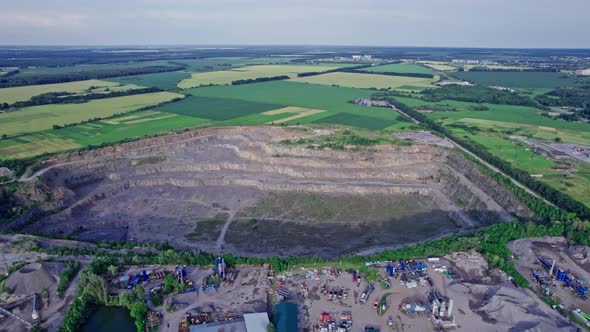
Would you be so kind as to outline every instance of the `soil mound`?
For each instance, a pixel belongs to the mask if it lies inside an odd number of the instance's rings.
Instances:
[[[30,295],[34,293],[40,293],[43,289],[52,287],[57,282],[56,278],[49,273],[47,267],[41,263],[35,263],[24,266],[16,272],[10,275],[4,284],[16,295]]]
[[[570,246],[568,250],[572,258],[576,261],[581,264],[585,264],[589,263],[589,254],[590,248],[586,246],[578,245],[573,245],[575,246]]]

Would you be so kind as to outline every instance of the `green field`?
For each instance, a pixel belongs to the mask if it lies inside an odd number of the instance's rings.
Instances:
[[[581,163],[574,163],[577,170],[573,176],[566,176],[563,174],[549,174],[540,179],[542,181],[562,191],[567,193],[576,199],[590,206],[590,165],[587,164]]]
[[[375,118],[384,122],[388,126],[392,124],[395,116],[390,108],[371,108],[353,104],[351,101],[357,98],[368,98],[373,92],[368,90],[309,84],[286,81],[275,81],[262,83],[233,86],[218,86],[185,90],[185,92],[197,96],[239,100],[279,105],[294,106],[310,109],[325,110],[323,112],[299,118],[284,123],[289,124],[298,124],[317,122],[324,118],[343,113],[366,117]],[[344,123],[338,116],[333,124]],[[359,122],[358,127],[367,127]],[[237,119],[231,123],[236,124]]]
[[[453,120],[455,121],[468,118],[511,123],[524,126],[538,126],[559,129],[569,131],[578,132],[580,136],[590,138],[590,124],[578,122],[569,122],[561,120],[556,120],[542,116],[536,108],[525,106],[490,104],[483,103],[481,104],[448,100],[444,100],[439,102],[429,102],[416,98],[396,97],[397,100],[411,107],[418,108],[424,108],[440,106],[448,106],[456,108],[457,112],[438,112],[428,115],[436,119]],[[473,106],[482,105],[488,107],[489,111],[473,111]]]
[[[176,66],[167,61],[141,61],[137,62],[127,62],[103,64],[85,64],[73,66],[47,67],[40,67],[23,69],[15,76],[20,77],[37,76],[66,74],[71,73],[90,72],[112,70],[120,70],[140,68],[155,66],[168,66],[172,67]]]
[[[575,85],[573,77],[563,73],[547,72],[486,72],[467,71],[463,72],[455,72],[451,74],[460,79],[469,81],[486,86],[496,85],[513,88],[554,88]]]
[[[197,72],[208,71],[214,71],[223,70],[251,65],[281,64],[287,64],[294,58],[288,57],[266,57],[258,58],[236,57],[217,57],[213,58],[193,59],[183,59],[173,61],[175,62],[184,64],[188,66],[187,71]]]
[[[579,162],[572,162],[575,166],[576,172],[569,176],[552,168],[560,166],[553,161],[532,151],[528,145],[518,141],[510,139],[507,135],[497,132],[490,132],[491,128],[486,128],[474,134],[459,128],[449,128],[458,136],[467,138],[486,147],[489,151],[519,168],[525,170],[531,174],[541,174],[544,176],[538,179],[590,206],[590,165]],[[501,130],[502,128],[494,127],[493,130]]]
[[[361,115],[357,115],[348,113],[339,113],[328,117],[324,117],[314,121],[315,123],[330,124],[336,124],[354,127],[357,127],[375,130],[380,130],[390,126],[396,122],[392,119],[388,120]]]
[[[431,84],[434,79],[399,76],[395,76],[372,74],[340,72],[333,72],[335,73],[330,73],[312,76],[295,78],[289,81],[326,85],[333,85],[356,88],[376,88],[380,89],[385,88],[391,88],[393,89],[405,86],[430,87],[435,87]]]
[[[254,79],[258,78],[267,77],[284,76],[295,77],[300,73],[306,72],[325,71],[340,67],[337,65],[255,65],[220,71],[197,73],[193,73],[190,78],[184,80],[179,83],[177,87],[184,89],[201,86],[214,85],[227,85],[236,80]]]
[[[339,87],[316,85],[286,81],[275,81],[270,82],[232,86],[216,86],[203,88],[191,89],[183,92],[197,96],[234,99],[283,105],[293,106],[337,112],[359,113],[370,112],[376,114],[386,114],[391,117],[391,110],[371,108],[355,105],[350,102],[357,98],[367,98],[374,92],[367,90]]]
[[[466,64],[461,66],[468,71],[474,68],[479,67],[483,67],[485,68],[495,70],[493,69],[512,70],[518,70],[529,69],[530,67],[511,66],[501,65],[482,65],[470,64]]]
[[[92,145],[97,145],[162,133],[183,128],[199,126],[209,120],[153,111],[149,111],[142,111],[105,120],[73,126],[55,130],[53,129],[32,134],[27,134],[17,137],[0,140],[0,159],[7,158],[25,158],[37,156],[46,153],[53,153],[76,149]]]
[[[398,64],[390,64],[378,66],[374,66],[369,68],[361,69],[364,70],[374,72],[382,72],[403,73],[411,73],[426,74],[430,74],[434,75],[434,72],[430,69],[420,65],[414,64],[396,63]]]
[[[111,91],[124,91],[139,88],[138,86],[132,85],[121,85],[120,83],[116,83],[99,80],[86,80],[84,81],[80,81],[64,83],[27,86],[6,88],[0,88],[0,103],[5,103],[12,104],[16,102],[29,100],[33,97],[39,95],[52,92],[89,93],[87,92],[102,93],[106,93],[106,87]]]
[[[156,109],[165,112],[188,116],[203,118],[218,121],[228,120],[252,114],[260,113],[281,108],[281,105],[232,99],[223,98],[205,97],[191,96],[181,101],[165,105]]]
[[[568,122],[549,118],[539,115],[540,111],[531,107],[522,106],[487,104],[478,104],[446,100],[439,102],[426,102],[420,99],[398,97],[399,101],[411,107],[420,108],[436,107],[442,105],[456,108],[457,111],[436,112],[427,115],[443,124],[458,136],[466,138],[483,146],[490,152],[524,170],[532,174],[543,174],[540,180],[567,194],[585,203],[590,205],[590,166],[574,161],[576,171],[570,177],[554,169],[558,164],[553,161],[535,153],[526,144],[510,139],[508,135],[518,135],[537,138],[547,141],[551,141],[558,137],[565,142],[590,145],[590,124],[579,122]],[[484,105],[490,109],[487,111],[474,111],[472,107],[477,105]]]
[[[156,87],[165,90],[178,90],[177,85],[181,80],[185,79],[190,77],[190,74],[180,71],[178,72],[167,72],[150,74],[119,77],[104,79],[107,81],[123,84],[132,84],[147,87]]]
[[[92,100],[88,102],[79,104],[68,104],[46,105],[27,107],[17,111],[0,114],[0,134],[5,134],[9,136],[17,135],[25,133],[31,133],[50,129],[55,125],[63,125],[81,122],[95,118],[112,116],[116,114],[131,112],[149,106],[153,106],[183,96],[178,94],[167,92],[152,93],[112,98]]]
[[[457,67],[451,65],[453,64],[449,62],[437,61],[418,61],[417,63],[423,64],[424,65],[430,68],[441,71],[456,71]]]

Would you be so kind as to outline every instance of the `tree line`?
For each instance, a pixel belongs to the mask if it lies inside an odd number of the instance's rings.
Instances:
[[[158,92],[164,91],[161,88],[154,87],[133,89],[122,91],[110,91],[107,93],[97,93],[93,92],[84,94],[65,92],[52,92],[39,95],[33,97],[27,101],[16,102],[12,104],[4,103],[0,104],[0,109],[20,108],[34,106],[50,104],[61,104],[84,103],[90,100],[98,99],[102,99],[125,96]],[[93,87],[88,90],[91,91]]]
[[[285,75],[280,75],[282,76],[264,77],[252,79],[247,79],[235,80],[231,82],[231,85],[239,85],[256,83],[272,81],[279,80],[285,80],[290,78],[289,76]]]
[[[0,77],[0,88],[44,84],[51,84],[85,80],[94,79],[99,79],[123,76],[129,76],[168,72],[183,70],[186,66],[175,65],[173,66],[167,66],[157,65],[137,68],[93,70],[91,71],[69,72],[50,74],[37,74],[17,75],[18,73],[11,75],[6,74]]]
[[[372,74],[378,75],[395,76],[411,77],[422,78],[434,78],[434,74],[420,73],[411,73],[389,72],[380,72],[376,71],[358,70],[343,70],[343,72],[351,72],[355,73]],[[344,68],[347,69],[349,68]]]
[[[361,65],[349,67],[336,68],[331,70],[323,71],[302,72],[297,74],[298,77],[306,77],[313,76],[330,73],[339,72],[353,72],[358,69],[362,69],[364,68],[371,67],[371,65],[369,64],[365,64]]]

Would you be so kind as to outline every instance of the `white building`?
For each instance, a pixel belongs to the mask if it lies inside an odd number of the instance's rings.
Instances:
[[[576,75],[581,76],[590,76],[590,69],[585,69],[581,70],[577,70],[576,73],[575,71]]]
[[[190,332],[217,332],[221,331],[232,332],[267,332],[267,328],[269,324],[269,319],[267,313],[253,313],[251,314],[244,314],[243,318],[239,318],[231,320],[190,326]]]
[[[463,64],[479,64],[480,62],[480,60],[466,59],[454,59],[453,58],[452,63]]]

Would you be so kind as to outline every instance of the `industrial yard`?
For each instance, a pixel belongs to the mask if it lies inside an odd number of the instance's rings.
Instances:
[[[302,268],[276,276],[277,294],[281,298],[298,304],[301,326],[308,331],[362,331],[368,328],[384,331],[428,331],[444,329],[463,331],[491,331],[506,330],[514,326],[560,331],[575,331],[576,328],[536,297],[531,291],[515,287],[501,271],[488,268],[486,261],[476,253],[455,253],[447,257],[416,260],[410,259],[397,262],[382,262],[368,263],[362,273],[354,269],[345,270],[329,267],[314,269]],[[515,297],[519,302],[507,300]],[[538,308],[532,313],[528,308]]]
[[[590,274],[588,260],[588,247],[582,246],[570,246],[564,238],[544,238],[542,239],[522,239],[511,242],[509,246],[513,253],[519,257],[517,268],[521,274],[529,278],[534,289],[543,296],[552,300],[555,304],[556,310],[564,314],[574,313],[580,321],[590,327],[590,304],[588,300],[588,281],[590,281]]]
[[[179,264],[151,264],[114,266],[101,273],[110,298],[123,299],[139,295],[138,300],[146,303],[147,313],[146,328],[158,326],[160,331],[199,332],[209,327],[234,328],[238,331],[260,331],[251,327],[254,322],[273,322],[279,332],[285,315],[303,331],[429,331],[447,329],[462,331],[491,331],[506,330],[514,326],[556,331],[576,331],[575,327],[530,290],[515,286],[502,271],[490,268],[481,255],[472,251],[455,253],[442,257],[408,258],[395,261],[369,262],[357,266],[324,263],[315,267],[311,265],[299,266],[277,273],[270,264],[234,265],[225,261],[223,257],[213,258],[205,265]],[[85,287],[77,283],[81,275],[75,276],[63,294],[58,294],[56,288],[64,263],[51,263],[53,255],[43,254],[44,263],[24,263],[23,267],[9,274],[5,286],[13,290],[12,297],[3,298],[0,306],[26,322],[5,315],[0,320],[0,331],[27,331],[27,324],[34,324],[33,308],[37,308],[38,323],[49,331],[54,331],[60,323],[76,289]],[[40,260],[40,251],[26,249],[39,243],[48,248],[91,249],[86,242],[50,240],[39,237],[18,236],[4,236],[4,249],[12,255],[22,255],[22,259]],[[138,256],[146,252],[147,248],[135,248],[128,252]],[[45,297],[39,287],[47,287],[49,296]],[[164,258],[171,252],[153,253]],[[83,255],[78,257],[83,263],[90,257]],[[28,273],[38,282],[30,284]],[[587,303],[580,299],[582,311]]]

